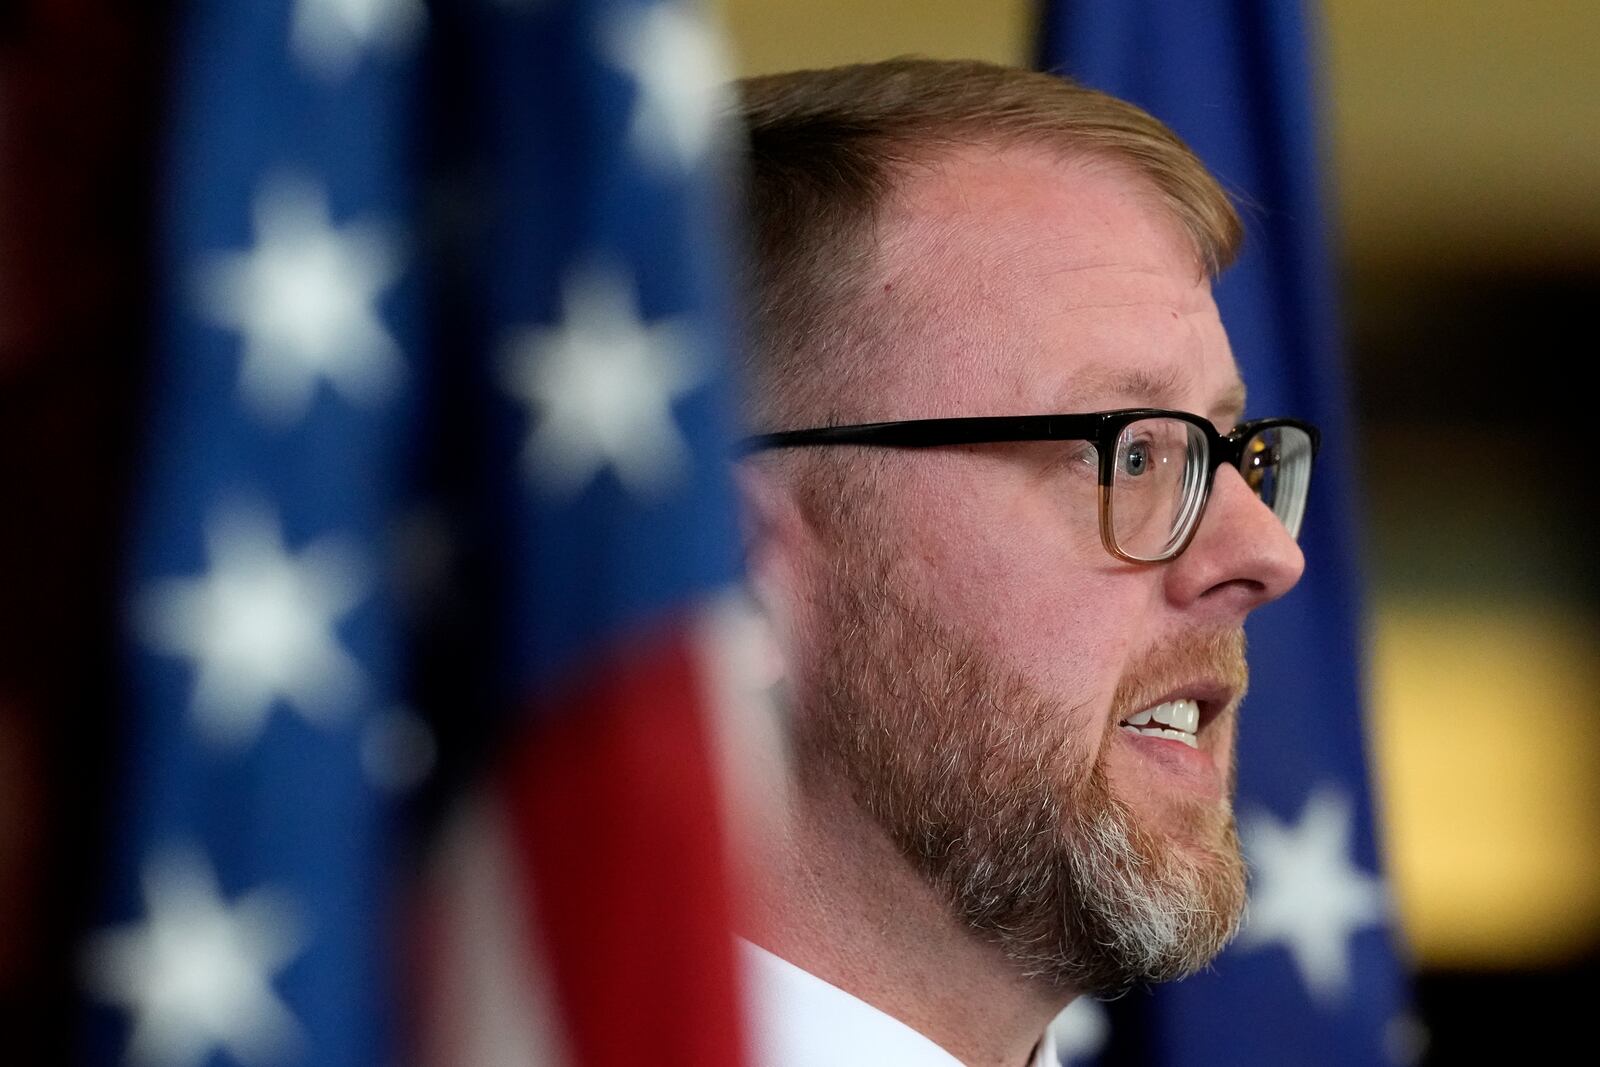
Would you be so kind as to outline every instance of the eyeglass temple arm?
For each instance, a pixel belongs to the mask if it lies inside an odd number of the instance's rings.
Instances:
[[[924,447],[1057,439],[1090,439],[1097,435],[1099,420],[1093,416],[996,416],[992,417],[960,417],[863,424],[758,434],[744,439],[737,446],[738,454],[744,454],[776,448],[849,444],[907,447]]]

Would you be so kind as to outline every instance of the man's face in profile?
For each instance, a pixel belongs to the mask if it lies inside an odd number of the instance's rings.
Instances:
[[[1291,537],[1229,467],[1218,471],[1207,513],[1188,552],[1165,565],[1133,565],[1112,557],[1100,542],[1094,465],[1081,442],[1040,442],[876,454],[849,476],[850,505],[813,595],[815,645],[799,742],[805,773],[838,773],[966,922],[1000,944],[1023,969],[1077,991],[1111,992],[1137,980],[1172,978],[1201,967],[1232,936],[1245,888],[1230,804],[1235,710],[1245,682],[1241,624],[1249,611],[1292,587],[1304,564]],[[1135,178],[1103,162],[1064,163],[1039,150],[969,150],[910,176],[886,209],[868,312],[894,329],[893,357],[874,357],[871,388],[852,398],[840,421],[1092,411],[1146,405],[1199,412],[1226,432],[1242,414],[1242,389],[1216,309],[1188,241]]]

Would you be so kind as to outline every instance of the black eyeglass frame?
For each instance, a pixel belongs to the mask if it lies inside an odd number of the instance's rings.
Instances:
[[[1259,433],[1279,427],[1293,428],[1308,435],[1313,462],[1320,444],[1320,431],[1313,424],[1294,418],[1265,418],[1240,423],[1227,434],[1219,433],[1209,420],[1189,412],[1152,408],[1134,408],[1088,413],[1018,416],[979,416],[918,419],[773,432],[746,437],[736,447],[740,456],[780,448],[844,445],[926,448],[975,444],[1078,440],[1093,442],[1099,462],[1099,524],[1103,546],[1115,557],[1129,563],[1161,563],[1177,557],[1188,547],[1200,524],[1218,467],[1226,463],[1249,477],[1245,465],[1247,443]],[[1208,470],[1202,495],[1195,506],[1195,516],[1181,542],[1158,559],[1128,555],[1117,545],[1112,524],[1111,497],[1117,440],[1127,425],[1149,418],[1178,419],[1199,428],[1207,443]]]

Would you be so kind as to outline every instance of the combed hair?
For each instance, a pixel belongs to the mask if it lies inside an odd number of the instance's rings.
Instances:
[[[1093,157],[1121,163],[1143,178],[1194,246],[1198,270],[1213,276],[1231,264],[1243,235],[1240,221],[1227,195],[1190,149],[1165,125],[1134,105],[1054,75],[979,62],[903,58],[889,61],[755,77],[738,83],[748,144],[753,224],[753,319],[750,325],[750,419],[769,430],[796,416],[797,396],[816,389],[817,359],[848,336],[850,311],[873,267],[877,220],[904,168],[960,146],[1032,145],[1059,149],[1065,157]]]

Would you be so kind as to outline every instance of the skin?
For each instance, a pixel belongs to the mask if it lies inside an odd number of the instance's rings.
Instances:
[[[1171,849],[1202,849],[1184,810],[1229,804],[1237,681],[1216,677],[1147,677],[1144,667],[1171,645],[1239,629],[1250,611],[1288,592],[1304,569],[1300,549],[1231,468],[1218,470],[1202,525],[1184,556],[1159,566],[1122,564],[1103,549],[1097,529],[1092,475],[1063,468],[1060,449],[1020,445],[873,454],[841,460],[870,471],[876,527],[894,547],[893,581],[981,656],[1059,704],[1074,751],[1103,762],[1114,794]],[[1135,405],[1203,413],[1225,432],[1242,415],[1243,389],[1214,301],[1187,239],[1131,173],[1100,161],[1066,161],[1041,149],[963,148],[911,172],[881,218],[877,271],[863,314],[890,327],[894,348],[836,376],[843,386],[814,424],[942,416],[1094,411]],[[773,833],[773,857],[752,918],[751,939],[913,1026],[969,1065],[1023,1065],[1044,1027],[1077,993],[1023,977],[993,944],[967,930],[858,803],[849,786],[825,766],[809,768],[786,826]],[[785,634],[797,718],[816,713],[821,590],[852,551],[805,510],[795,490],[793,457],[779,457],[744,472],[753,582]],[[1117,718],[1158,701],[1187,694],[1206,701],[1198,750],[1117,730]]]

